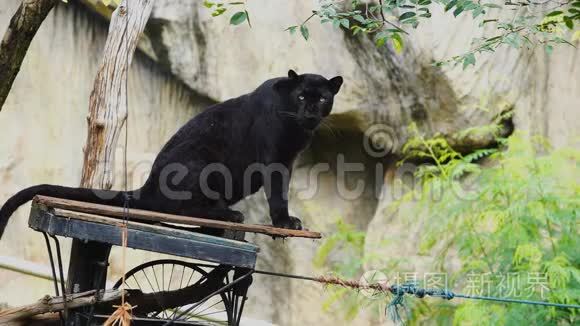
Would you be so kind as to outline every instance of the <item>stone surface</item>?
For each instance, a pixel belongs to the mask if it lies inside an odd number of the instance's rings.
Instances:
[[[289,67],[301,72],[315,72],[330,77],[339,74],[344,77],[345,83],[337,99],[334,112],[345,112],[354,110],[366,113],[371,123],[383,123],[392,128],[392,135],[399,146],[406,138],[405,127],[412,121],[417,122],[425,131],[450,133],[468,125],[484,124],[490,121],[490,116],[481,111],[477,112],[459,110],[459,104],[452,83],[441,70],[432,68],[428,58],[417,55],[417,51],[410,47],[403,53],[397,56],[391,49],[377,50],[370,39],[350,37],[329,25],[321,25],[314,18],[309,26],[311,37],[307,43],[301,37],[284,31],[287,26],[294,25],[307,17],[312,9],[312,2],[252,1],[247,4],[252,23],[252,29],[245,24],[235,27],[229,24],[230,12],[214,19],[210,15],[211,11],[192,2],[182,1],[157,1],[152,14],[152,24],[147,33],[150,41],[144,46],[145,52],[168,69],[191,88],[216,100],[223,100],[251,90],[269,76],[285,75]]]
[[[129,97],[129,162],[133,184],[138,185],[146,176],[151,160],[167,138],[183,123],[208,103],[222,100],[250,91],[265,79],[285,74],[289,68],[302,72],[315,72],[331,77],[341,73],[346,82],[336,102],[333,123],[323,128],[296,170],[291,193],[291,209],[311,229],[332,233],[336,219],[342,218],[368,233],[368,251],[377,241],[391,240],[383,252],[394,259],[404,259],[406,270],[424,269],[430,260],[419,256],[412,240],[419,236],[421,224],[410,225],[396,214],[385,214],[385,209],[400,193],[392,184],[396,155],[408,136],[407,127],[413,120],[423,132],[451,134],[470,126],[486,125],[502,109],[513,106],[515,127],[546,136],[557,145],[563,145],[577,137],[580,116],[579,49],[559,46],[549,58],[542,52],[503,50],[482,58],[475,69],[433,68],[429,62],[467,51],[471,36],[479,30],[468,18],[455,19],[434,8],[433,21],[411,32],[405,51],[398,55],[390,49],[377,50],[369,40],[348,38],[341,31],[313,20],[310,26],[311,39],[307,42],[282,30],[305,19],[313,8],[311,1],[256,0],[247,2],[253,25],[229,26],[229,14],[214,19],[199,2],[188,0],[157,0],[141,48],[150,59],[140,54],[131,67]],[[106,35],[106,23],[74,5],[60,5],[46,21],[34,41],[0,118],[0,131],[10,136],[0,144],[0,202],[25,186],[43,182],[76,185],[80,177],[81,147],[85,140],[88,97]],[[338,311],[324,312],[321,305],[327,296],[320,286],[307,282],[256,275],[247,308],[247,316],[281,325],[342,325],[346,323]],[[262,248],[257,268],[282,272],[311,275],[321,273],[311,263],[320,242],[294,239],[283,241],[257,235],[247,237]],[[48,264],[41,236],[26,228],[26,208],[22,208],[12,220],[0,245],[0,253]],[[41,297],[51,288],[48,283],[0,270],[0,298],[12,304],[26,303]],[[239,205],[250,222],[269,223],[263,194],[259,193]],[[389,155],[376,159],[365,152],[363,131],[374,124]],[[6,0],[0,7],[0,30],[4,29],[19,0]],[[341,158],[346,162],[361,162],[364,170],[341,177],[337,171]],[[159,257],[150,253],[131,252],[129,266]],[[121,275],[119,250],[113,252],[111,280]],[[370,313],[365,313],[349,325],[376,325]],[[327,164],[325,172],[312,175],[312,166],[318,163]],[[359,181],[366,182],[359,195],[351,193]],[[27,286],[15,287],[6,281],[13,279]],[[387,176],[375,171],[378,162]]]

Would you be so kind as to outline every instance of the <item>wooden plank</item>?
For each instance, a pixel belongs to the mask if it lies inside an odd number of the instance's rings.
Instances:
[[[216,237],[218,241],[207,241],[211,236],[178,230],[173,230],[162,233],[147,231],[131,228],[131,222],[127,231],[128,247],[196,259],[246,268],[254,268],[257,257],[258,248],[254,245]],[[78,239],[82,242],[89,241],[120,246],[122,242],[121,228],[115,225],[105,224],[58,216],[45,210],[37,209],[35,214],[31,214],[28,225],[33,229],[55,235]]]
[[[236,223],[192,217],[135,209],[129,209],[127,213],[122,207],[117,207],[76,201],[44,196],[35,196],[34,202],[48,207],[65,209],[87,213],[116,217],[124,217],[125,213],[129,217],[148,221],[157,222],[175,223],[179,224],[199,226],[222,229],[239,231],[264,234],[275,237],[297,237],[318,239],[322,237],[320,233],[306,230],[293,230],[273,227],[273,226]]]

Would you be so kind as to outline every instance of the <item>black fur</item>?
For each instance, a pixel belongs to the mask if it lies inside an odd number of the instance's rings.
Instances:
[[[251,93],[212,106],[186,123],[167,143],[157,156],[148,179],[140,189],[128,193],[46,185],[39,185],[22,190],[8,200],[0,210],[0,237],[6,226],[9,218],[17,208],[37,195],[44,195],[102,204],[121,206],[129,194],[131,207],[176,214],[243,222],[243,214],[227,208],[245,197],[257,191],[263,186],[267,196],[273,225],[286,228],[302,229],[299,218],[289,216],[287,200],[288,184],[293,163],[299,153],[307,147],[317,126],[331,112],[334,96],[342,86],[342,77],[335,77],[329,80],[319,75],[311,74],[298,75],[290,69],[288,77],[269,79]]]

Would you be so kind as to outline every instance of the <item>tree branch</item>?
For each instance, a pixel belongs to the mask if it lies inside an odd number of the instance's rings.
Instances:
[[[13,16],[0,44],[0,112],[10,91],[15,78],[19,71],[24,58],[31,42],[42,23],[48,14],[59,0],[24,0]]]

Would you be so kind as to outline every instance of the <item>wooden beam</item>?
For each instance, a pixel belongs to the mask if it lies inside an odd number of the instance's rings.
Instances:
[[[264,234],[275,237],[297,237],[318,239],[322,237],[321,233],[305,230],[296,230],[286,229],[265,225],[259,225],[236,223],[185,216],[169,214],[137,209],[130,209],[126,213],[122,207],[117,207],[76,201],[44,196],[36,196],[33,201],[36,203],[47,207],[63,209],[85,213],[123,218],[126,215],[131,218],[143,221],[173,223],[187,225],[207,227],[221,229],[247,232]]]

